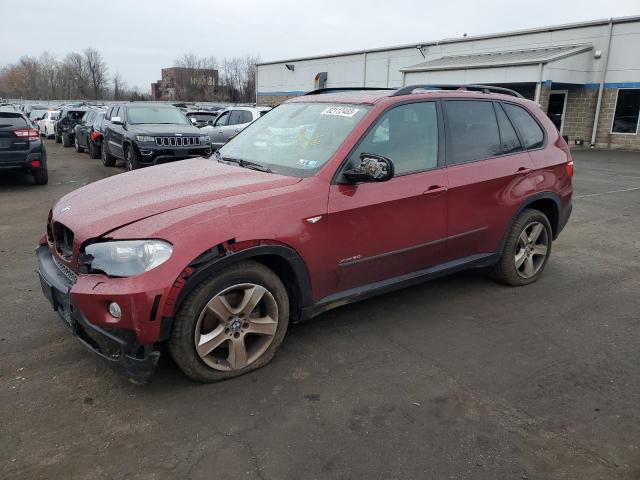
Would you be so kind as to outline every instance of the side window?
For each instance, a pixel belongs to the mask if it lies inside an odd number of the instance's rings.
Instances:
[[[214,125],[217,126],[226,126],[229,119],[230,112],[228,111],[223,113],[222,113],[217,119]]]
[[[486,159],[502,153],[497,121],[492,102],[467,100],[451,100],[443,102],[445,114],[447,150],[447,163],[451,165]]]
[[[510,121],[504,112],[500,104],[495,104],[496,112],[500,134],[503,153],[510,153],[522,150],[522,147],[514,128]]]
[[[111,119],[112,119],[119,116],[119,106],[118,108],[117,106],[113,108],[111,115]]]
[[[241,115],[240,123],[242,124],[249,123],[253,121],[253,116],[251,112],[246,110],[242,111],[240,111]]]
[[[503,105],[506,112],[509,117],[518,130],[523,141],[527,149],[534,149],[543,146],[544,142],[544,132],[528,111],[521,107],[512,104],[504,103]]]
[[[427,170],[437,167],[438,159],[438,130],[437,111],[435,102],[421,102],[397,106],[384,113],[378,120],[373,129],[368,132],[350,158],[348,165],[357,165],[361,153],[368,153],[381,155],[391,159],[394,164],[396,175]]]
[[[637,134],[638,126],[640,119],[640,89],[619,89],[617,95],[616,104],[611,133]]]
[[[228,125],[237,125],[242,123],[241,118],[242,120],[242,114],[243,112],[239,110],[232,110],[229,118]]]

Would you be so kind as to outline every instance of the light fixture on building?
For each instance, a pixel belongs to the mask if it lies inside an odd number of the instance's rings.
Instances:
[[[293,64],[285,64],[285,67],[290,71],[294,71],[295,69],[295,65]]]

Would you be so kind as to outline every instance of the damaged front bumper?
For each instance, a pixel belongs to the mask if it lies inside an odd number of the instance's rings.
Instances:
[[[152,345],[138,345],[133,338],[126,339],[127,335],[119,335],[106,329],[92,324],[72,300],[70,293],[73,283],[62,272],[55,263],[48,246],[42,245],[36,249],[38,261],[38,273],[43,293],[54,309],[61,317],[65,325],[77,339],[91,351],[106,361],[108,365],[116,371],[135,383],[148,383],[156,368],[160,353],[154,350]]]

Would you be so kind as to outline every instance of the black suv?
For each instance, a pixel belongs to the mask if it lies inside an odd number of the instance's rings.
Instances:
[[[48,181],[48,175],[46,159],[46,151],[38,131],[21,112],[2,109],[0,113],[0,171],[7,170],[22,170],[31,173],[37,185],[45,185]]]
[[[74,132],[75,125],[79,123],[87,111],[87,107],[63,107],[59,116],[59,120],[56,122],[54,130],[56,143],[62,143],[64,147],[70,147],[74,143],[75,131]]]
[[[199,129],[193,125],[179,109],[171,105],[132,103],[111,106],[106,113],[102,146],[102,158],[104,166],[114,166],[117,159],[125,160],[128,171],[146,166],[194,157],[208,156],[212,153],[209,135],[203,135]]]

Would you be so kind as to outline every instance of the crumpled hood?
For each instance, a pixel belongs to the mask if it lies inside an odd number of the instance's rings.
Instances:
[[[65,225],[73,231],[76,239],[82,242],[102,235],[117,228],[151,216],[193,204],[292,185],[299,182],[299,178],[264,173],[200,158],[151,167],[113,176],[90,184],[76,190],[61,198],[53,208],[53,219]]]

